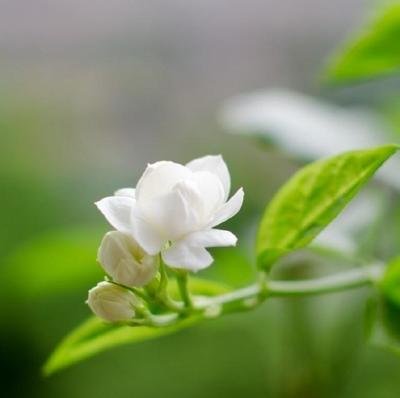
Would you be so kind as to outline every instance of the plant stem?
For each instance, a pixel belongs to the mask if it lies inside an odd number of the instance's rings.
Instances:
[[[167,289],[168,281],[168,277],[167,272],[165,268],[165,264],[163,262],[161,258],[160,259],[160,282],[158,290],[158,292],[165,292]]]
[[[380,264],[375,266],[363,267],[353,269],[329,276],[315,279],[299,281],[270,281],[267,285],[267,289],[272,296],[298,296],[324,294],[328,293],[341,291],[373,284],[379,280],[382,275],[383,268]]]
[[[174,301],[170,296],[168,292],[168,277],[166,269],[164,263],[160,259],[160,282],[158,288],[156,292],[150,295],[153,301],[160,304],[165,306],[169,310],[177,313],[182,312],[183,308],[182,303]]]
[[[365,286],[371,286],[377,283],[383,275],[384,268],[380,265],[374,265],[345,271],[341,273],[315,279],[294,281],[276,281],[272,280],[255,284],[227,293],[209,298],[198,303],[193,303],[191,299],[187,284],[187,273],[177,271],[177,281],[182,298],[184,307],[184,311],[182,311],[181,303],[175,303],[178,307],[175,313],[164,315],[152,315],[149,326],[160,327],[168,326],[181,321],[182,313],[189,319],[195,318],[198,319],[219,316],[220,314],[250,310],[264,301],[269,298],[278,297],[296,297],[324,294],[342,291]],[[218,310],[213,312],[214,315],[210,316],[209,309]]]
[[[159,296],[159,300],[161,304],[162,304],[168,309],[173,312],[179,312],[177,313],[183,312],[184,308],[181,302],[176,302],[170,298],[168,294],[163,295]]]
[[[330,276],[307,280],[295,281],[270,281],[266,282],[265,295],[264,290],[260,284],[256,284],[221,295],[209,299],[206,303],[202,303],[199,307],[203,308],[212,305],[220,305],[231,304],[257,298],[260,303],[269,297],[281,297],[300,296],[324,294],[341,291],[364,286],[371,285],[378,281],[382,274],[383,267],[379,265],[371,266],[354,269]],[[251,307],[251,302],[247,302],[247,306]]]
[[[185,307],[189,310],[193,308],[193,304],[192,301],[188,287],[188,275],[186,271],[177,270],[176,273],[177,282],[181,297]]]

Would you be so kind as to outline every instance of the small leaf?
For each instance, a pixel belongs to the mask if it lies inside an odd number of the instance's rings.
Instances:
[[[398,2],[393,2],[377,15],[373,21],[367,26],[353,39],[348,42],[342,52],[338,54],[326,72],[328,79],[337,82],[344,82],[352,80],[369,78],[391,73],[399,70],[400,66],[400,6]]]
[[[184,319],[173,325],[158,328],[154,327],[137,326],[133,327],[105,323],[97,317],[91,317],[75,329],[62,341],[51,355],[43,367],[43,371],[45,375],[50,375],[60,370],[111,348],[130,343],[136,343],[170,334],[193,325],[199,321],[199,317],[193,317]],[[190,288],[193,293],[198,295],[209,296],[225,293],[228,289],[224,286],[214,282],[194,278],[190,280]],[[176,287],[173,282],[170,287],[171,294],[175,294]]]
[[[337,216],[383,163],[398,150],[394,144],[370,149],[349,152],[324,160],[313,163],[300,170],[285,184],[268,205],[262,218],[257,237],[257,249],[258,265],[262,268],[268,268],[283,255],[291,251],[304,247],[309,243]]]

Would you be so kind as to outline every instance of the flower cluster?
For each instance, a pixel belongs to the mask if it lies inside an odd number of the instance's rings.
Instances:
[[[241,187],[229,200],[230,184],[230,174],[222,156],[206,156],[194,160],[185,165],[169,161],[161,161],[148,165],[136,187],[120,189],[112,196],[101,199],[95,204],[114,229],[104,236],[98,252],[98,260],[108,277],[108,281],[100,283],[89,291],[88,304],[94,313],[105,320],[111,322],[131,320],[142,306],[137,296],[138,288],[146,289],[153,281],[157,281],[160,263],[183,272],[191,271],[195,272],[210,266],[214,260],[206,248],[236,245],[237,239],[231,232],[214,228],[236,214],[241,208],[244,194]]]

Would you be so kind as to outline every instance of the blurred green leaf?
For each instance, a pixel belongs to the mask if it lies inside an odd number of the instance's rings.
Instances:
[[[371,149],[349,152],[310,164],[297,173],[285,184],[268,205],[262,218],[257,237],[257,247],[258,265],[263,268],[268,268],[284,254],[307,245],[337,216],[384,162],[398,150],[396,145],[388,145]]]
[[[367,308],[367,317],[368,335],[369,339],[372,344],[391,351],[400,355],[400,257],[392,260],[387,266],[383,277],[379,285],[380,291],[380,296],[371,300]]]
[[[67,229],[48,232],[27,242],[19,247],[5,259],[0,271],[0,279],[8,281],[1,294],[9,293],[29,299],[35,297],[62,293],[78,287],[86,286],[94,281],[103,278],[103,273],[100,266],[96,262],[96,254],[103,230],[93,227],[76,227]]]
[[[190,326],[196,323],[199,318],[195,317],[184,319],[175,325],[159,328],[140,326],[134,327],[103,323],[99,318],[91,317],[71,332],[59,345],[51,355],[45,364],[43,370],[46,375],[50,375],[64,368],[108,349],[129,343],[135,343],[160,337],[174,332]],[[195,295],[211,296],[227,292],[227,287],[214,282],[194,278],[190,280],[190,289]],[[175,283],[170,284],[171,295],[176,295],[177,287]]]
[[[370,78],[398,71],[400,67],[400,4],[397,2],[391,2],[383,10],[378,13],[373,21],[362,29],[362,31],[345,45],[344,50],[338,54],[329,67],[326,73],[328,79],[335,82],[344,82],[352,80]]]
[[[369,302],[367,308],[367,335],[369,342],[373,345],[390,351],[400,356],[400,307],[387,300],[383,297],[378,297]]]
[[[386,298],[394,304],[400,307],[400,256],[391,261],[387,267],[386,271],[380,285],[382,292]]]

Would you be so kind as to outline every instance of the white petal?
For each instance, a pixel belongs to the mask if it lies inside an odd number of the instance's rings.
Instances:
[[[148,166],[138,183],[136,189],[136,197],[140,206],[157,197],[167,194],[175,184],[190,177],[193,173],[187,168],[180,164],[168,161],[160,161],[162,162],[157,162]]]
[[[135,189],[133,188],[122,188],[118,190],[113,194],[116,196],[122,196],[129,197],[135,199]]]
[[[183,240],[174,244],[168,249],[162,252],[162,257],[164,262],[170,267],[184,269],[196,272],[197,271],[205,268],[211,265],[213,261],[212,257],[207,250],[203,247],[192,247],[188,245]]]
[[[221,207],[225,200],[224,198],[225,194],[222,184],[219,178],[214,174],[210,172],[206,171],[200,171],[192,174],[191,180],[195,182],[197,186],[198,190],[203,202],[204,214],[203,218],[206,223],[209,223],[210,217],[214,216],[215,212]]]
[[[131,232],[133,236],[146,253],[150,255],[154,255],[160,252],[162,247],[165,245],[166,241],[164,237],[147,221],[144,218],[140,210],[136,204],[132,209],[131,218]]]
[[[111,197],[106,197],[95,203],[97,207],[105,217],[110,224],[117,230],[124,232],[130,232],[131,227],[131,211],[135,203],[134,199],[128,197],[122,196],[113,196]]]
[[[238,213],[243,203],[244,193],[241,187],[216,213],[214,218],[210,226],[212,227],[224,222]]]
[[[221,182],[223,186],[225,194],[225,201],[228,198],[230,190],[230,175],[226,164],[221,155],[209,155],[199,158],[195,159],[186,164],[186,168],[187,167],[194,172],[201,171],[208,171],[217,175]]]
[[[151,200],[147,203],[143,204],[141,210],[145,216],[167,240],[177,240],[200,226],[200,222],[203,218],[203,201],[195,183],[189,180],[185,180],[180,182],[174,186],[170,192],[160,197]]]
[[[236,236],[229,231],[216,229],[213,229],[204,231],[194,232],[188,235],[185,239],[189,246],[198,247],[216,247],[235,246],[237,242]]]

